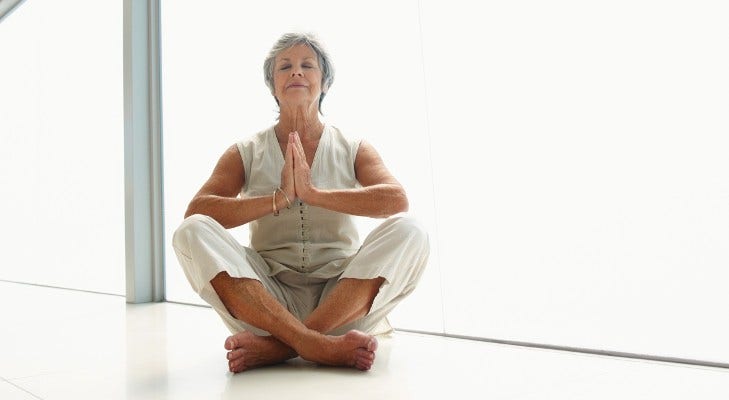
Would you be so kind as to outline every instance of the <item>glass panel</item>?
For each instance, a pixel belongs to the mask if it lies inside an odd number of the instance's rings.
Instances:
[[[613,2],[541,1],[489,2],[423,1],[422,19],[430,130],[435,152],[433,162],[440,252],[451,267],[443,275],[446,332],[453,334],[729,362],[729,324],[724,316],[729,299],[729,135],[729,73],[727,6],[719,1],[688,1],[666,2],[630,0]]]
[[[86,0],[74,2],[29,1],[22,4],[0,24],[0,47],[2,54],[0,65],[0,129],[2,141],[0,148],[0,184],[3,188],[0,209],[4,210],[2,252],[5,259],[0,267],[0,279],[26,282],[118,294],[125,294],[124,269],[124,213],[122,43],[122,9],[103,2]]]

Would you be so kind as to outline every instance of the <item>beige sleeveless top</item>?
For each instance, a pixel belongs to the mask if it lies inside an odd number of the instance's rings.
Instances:
[[[272,275],[287,269],[309,274],[313,277],[330,278],[338,275],[345,258],[355,253],[359,247],[359,236],[352,216],[309,205],[298,199],[290,199],[293,205],[288,209],[284,208],[277,217],[270,214],[249,223],[251,247],[259,253],[270,266]],[[284,162],[284,156],[277,140],[273,126],[237,144],[245,169],[245,183],[240,196],[270,196],[280,184],[280,177]],[[313,185],[321,189],[342,189],[360,187],[355,175],[354,164],[360,141],[346,139],[336,127],[325,125],[311,167],[311,177]]]

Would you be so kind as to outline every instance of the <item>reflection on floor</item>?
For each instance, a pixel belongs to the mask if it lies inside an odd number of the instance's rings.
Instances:
[[[0,332],[0,399],[369,399],[429,399],[433,398],[524,399],[729,399],[729,370],[623,359],[478,342],[399,332],[380,340],[381,345],[374,368],[369,372],[323,367],[297,359],[284,364],[234,375],[227,372],[223,340],[228,334],[211,309],[167,303],[128,306],[122,297],[11,283],[0,282],[1,325]]]

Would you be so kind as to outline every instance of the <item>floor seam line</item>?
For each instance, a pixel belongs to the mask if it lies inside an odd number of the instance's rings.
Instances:
[[[13,382],[9,380],[4,377],[0,377],[0,381],[1,380],[18,389],[28,394],[37,399],[42,400],[44,400],[42,398],[38,396],[24,388]]]
[[[582,354],[588,354],[618,358],[637,360],[642,360],[683,365],[688,365],[721,369],[725,370],[729,369],[729,364],[725,363],[665,356],[661,356],[617,351],[564,346],[536,343],[507,340],[452,334],[443,334],[425,331],[410,329],[404,329],[394,328],[395,331],[464,340],[521,347],[526,348],[534,348]]]

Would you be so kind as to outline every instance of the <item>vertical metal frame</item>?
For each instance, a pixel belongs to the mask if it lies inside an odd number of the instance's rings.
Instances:
[[[6,0],[4,1],[0,1],[0,23],[17,8],[21,4],[26,0]]]
[[[160,69],[160,0],[124,0],[124,159],[125,183],[126,298],[128,303],[158,302],[164,300],[164,245],[161,116]]]

